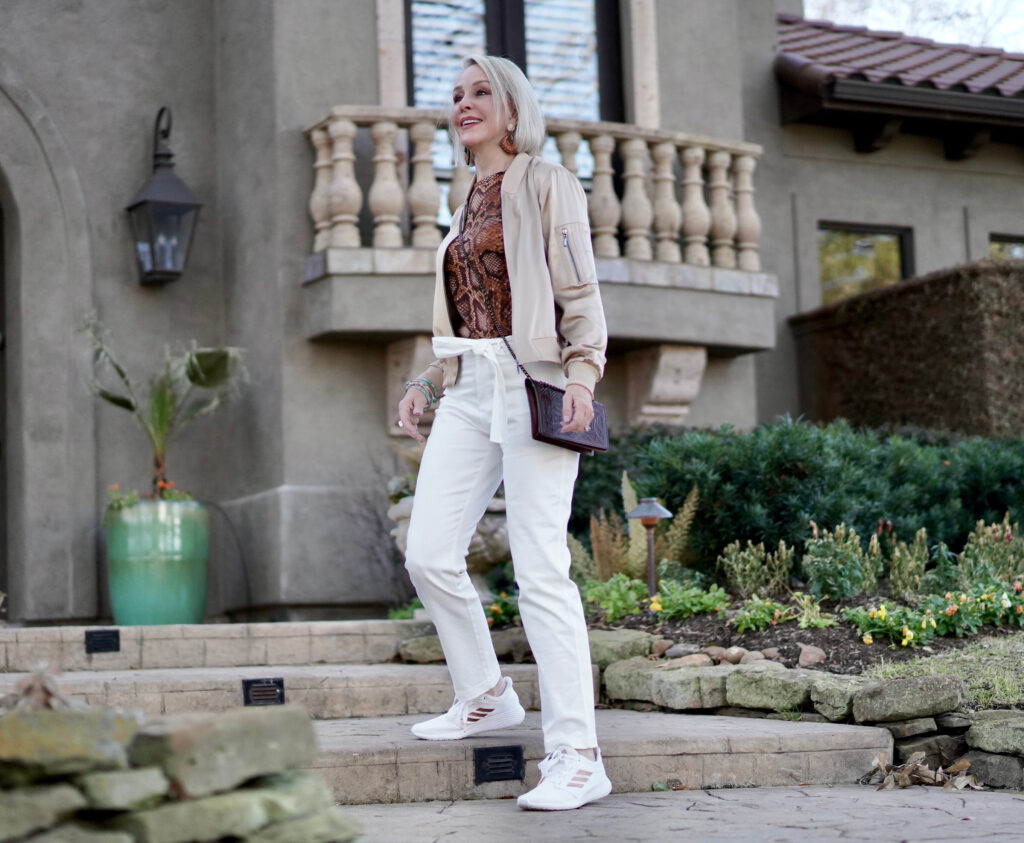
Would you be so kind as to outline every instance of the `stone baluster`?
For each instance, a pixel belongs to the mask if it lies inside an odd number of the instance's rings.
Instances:
[[[453,169],[452,174],[448,203],[450,212],[454,214],[455,210],[465,202],[474,178],[473,174],[468,167],[463,164],[459,164]]]
[[[625,253],[627,257],[642,260],[650,260],[652,256],[650,229],[653,218],[653,206],[647,192],[646,183],[648,164],[647,142],[639,138],[632,138],[625,141],[621,146],[624,163],[624,184],[622,204],[622,216],[626,239]]]
[[[314,254],[328,247],[330,238],[331,218],[329,199],[329,191],[331,179],[331,142],[327,129],[317,128],[311,132],[311,139],[316,155],[314,167],[315,175],[314,187],[309,200],[309,211],[314,223],[315,233],[313,248]]]
[[[704,197],[704,186],[702,170],[705,159],[705,153],[703,147],[689,146],[683,149],[681,157],[683,168],[682,232],[686,244],[685,255],[685,263],[701,266],[710,266],[710,258],[707,241],[711,226],[711,214]]]
[[[413,172],[412,181],[408,193],[408,202],[413,222],[412,245],[418,248],[436,248],[442,239],[437,226],[437,216],[440,204],[440,189],[435,176],[433,165],[432,146],[435,134],[435,124],[431,122],[419,122],[412,126],[409,133],[413,144],[413,154],[412,158]]]
[[[568,131],[560,134],[556,137],[556,144],[559,150],[563,166],[574,174],[577,174],[577,154],[582,138],[578,132],[572,131]]]
[[[621,206],[614,190],[611,156],[615,145],[614,139],[608,135],[601,135],[591,139],[590,145],[594,160],[593,184],[589,204],[589,210],[593,239],[594,254],[598,257],[620,257],[620,252],[617,235],[618,226],[621,215]]]
[[[682,215],[680,206],[675,197],[676,178],[674,171],[676,148],[674,142],[666,141],[655,145],[652,149],[652,154],[655,164],[654,187],[654,225],[656,236],[656,260],[674,263],[681,262],[682,257],[678,238]]]
[[[374,179],[368,195],[368,203],[374,220],[373,247],[393,248],[402,247],[402,236],[399,221],[404,204],[404,197],[397,173],[397,155],[395,149],[395,140],[399,128],[393,121],[379,121],[372,126],[371,135],[375,143],[374,164]]]
[[[761,229],[761,222],[755,207],[753,197],[753,175],[756,165],[756,160],[753,156],[742,155],[737,157],[733,166],[736,198],[738,265],[741,270],[760,271],[760,263],[758,249],[758,241]]]
[[[715,267],[734,268],[736,264],[734,244],[736,229],[736,218],[730,198],[729,170],[731,161],[731,154],[720,149],[711,155],[709,161],[709,184],[710,198],[712,262]]]
[[[329,242],[330,247],[359,248],[361,244],[357,223],[359,211],[362,205],[363,195],[355,177],[353,144],[356,133],[356,125],[348,119],[335,119],[330,122],[328,130],[332,145],[331,157],[332,167],[332,177],[329,187],[329,204],[331,224]]]

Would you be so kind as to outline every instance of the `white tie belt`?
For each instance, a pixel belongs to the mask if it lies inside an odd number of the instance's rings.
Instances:
[[[491,364],[494,372],[492,415],[489,440],[498,444],[502,443],[506,425],[507,414],[506,397],[506,387],[502,364],[499,354],[508,353],[501,338],[489,338],[477,339],[457,337],[433,337],[432,344],[434,353],[440,359],[457,357],[469,352],[485,359]]]

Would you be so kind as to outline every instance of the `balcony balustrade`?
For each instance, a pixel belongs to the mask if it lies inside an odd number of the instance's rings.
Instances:
[[[753,176],[761,149],[756,145],[614,123],[553,119],[547,121],[548,134],[554,139],[564,166],[576,173],[579,145],[587,139],[594,163],[589,193],[589,211],[595,255],[600,258],[625,258],[759,271],[758,241],[761,227],[754,200]],[[432,154],[436,130],[446,122],[447,112],[435,109],[346,106],[333,108],[329,116],[307,130],[315,152],[315,182],[308,206],[315,226],[314,253],[330,248],[401,247],[435,249],[442,238],[437,222],[442,193]],[[359,128],[368,129],[374,145],[372,183],[365,195],[356,178],[356,135]],[[451,172],[450,211],[462,203],[473,177],[466,166],[456,166]],[[402,132],[407,132],[411,151],[411,176],[405,179],[397,143]],[[365,204],[373,220],[372,242],[363,244],[358,221]],[[621,194],[616,193],[612,157],[617,148],[623,163]],[[410,220],[408,236],[401,227],[404,219]]]
[[[758,246],[761,224],[755,205],[753,178],[761,148],[757,145],[623,124],[550,119],[546,126],[564,166],[577,173],[583,142],[587,140],[593,168],[584,180],[596,262],[612,342],[625,366],[629,394],[608,396],[616,425],[641,425],[657,421],[681,424],[698,392],[709,357],[729,357],[774,346],[776,277],[761,270]],[[436,170],[438,128],[446,124],[447,112],[437,109],[341,106],[306,131],[315,153],[315,177],[308,207],[315,227],[312,248],[305,267],[303,304],[306,338],[387,342],[389,426],[396,436],[392,408],[400,397],[402,380],[419,372],[431,358],[430,321],[435,255],[444,228],[438,224],[445,185],[450,212],[463,202],[473,178],[467,166]],[[612,159],[617,151],[622,165],[618,177]]]

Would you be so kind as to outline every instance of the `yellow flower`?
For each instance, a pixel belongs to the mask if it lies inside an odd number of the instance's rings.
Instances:
[[[927,619],[923,618],[922,617],[921,626],[922,630],[927,628]]]
[[[870,645],[873,643],[873,637],[869,634],[865,634],[862,639],[863,643]]]
[[[914,636],[914,632],[908,629],[905,631],[905,635],[907,639],[908,640],[913,640]]]
[[[1011,603],[1009,597],[1005,591],[1002,595],[1000,603],[1001,607],[1005,609],[1010,607]]]
[[[878,611],[878,615],[880,619],[884,621],[886,616],[886,609],[884,603]]]
[[[932,628],[936,628],[936,622],[934,618],[930,618],[930,624]]]
[[[508,596],[508,594],[506,592],[502,591],[499,596],[502,598],[507,598]]]
[[[502,614],[502,608],[496,603],[492,603],[490,607],[489,606],[489,611],[493,614]]]
[[[908,639],[907,638],[903,638],[901,643],[903,647],[904,646],[907,646],[908,643]]]
[[[879,612],[875,609],[871,609],[869,614],[872,619],[876,618]]]
[[[656,600],[651,600],[650,606],[650,610],[656,613],[660,613],[663,609],[662,604]]]

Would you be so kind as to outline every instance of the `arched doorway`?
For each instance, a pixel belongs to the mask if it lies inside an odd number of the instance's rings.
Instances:
[[[4,56],[0,55],[0,211],[2,215],[4,344],[3,413],[4,417],[3,458],[5,497],[5,578],[9,620],[28,622],[95,618],[97,608],[94,404],[86,386],[90,354],[75,330],[92,307],[92,273],[86,207],[78,177],[58,126]]]

